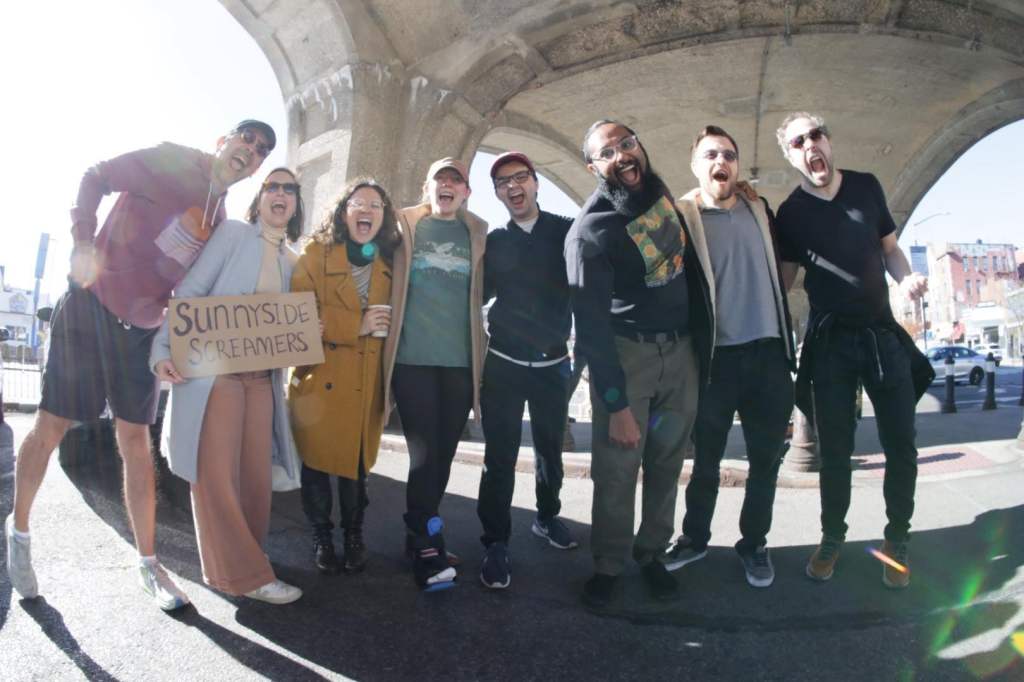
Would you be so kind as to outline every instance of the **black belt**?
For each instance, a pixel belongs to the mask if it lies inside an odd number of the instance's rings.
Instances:
[[[679,331],[655,332],[648,332],[620,330],[614,330],[616,335],[636,342],[647,343],[663,343],[679,341],[688,335],[684,332]]]

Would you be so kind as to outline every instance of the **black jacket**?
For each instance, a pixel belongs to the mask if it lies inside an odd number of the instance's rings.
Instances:
[[[665,242],[652,248],[666,250],[682,241],[681,259],[675,253],[664,268],[685,276],[685,291],[679,276],[653,287],[644,280],[649,275],[639,247],[627,232],[629,224],[635,219],[619,214],[607,199],[595,192],[584,204],[566,239],[566,261],[576,320],[577,346],[588,361],[594,386],[609,412],[615,412],[629,406],[625,377],[614,341],[614,335],[632,337],[637,334],[680,332],[690,334],[699,366],[701,386],[707,381],[710,369],[714,315],[706,271],[696,251],[690,228],[669,196],[659,198],[643,215],[661,224],[659,237]],[[669,235],[666,211],[674,211],[684,234]]]
[[[484,302],[497,297],[488,314],[488,328],[490,347],[514,358],[526,361],[537,361],[565,355],[571,328],[571,308],[564,254],[564,241],[572,220],[540,210],[538,219],[530,233],[525,232],[512,220],[488,234],[485,255]]]

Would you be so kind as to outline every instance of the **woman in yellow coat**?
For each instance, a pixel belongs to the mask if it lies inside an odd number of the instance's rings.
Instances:
[[[361,178],[348,183],[334,209],[315,234],[296,265],[291,280],[292,292],[311,291],[316,296],[321,323],[325,361],[319,365],[296,368],[289,386],[289,403],[294,436],[303,464],[301,475],[303,509],[312,526],[316,567],[323,573],[354,572],[364,569],[366,552],[362,536],[364,511],[369,502],[366,487],[367,473],[375,463],[389,399],[382,349],[390,328],[391,262],[400,239],[394,213],[384,189],[373,179]],[[331,475],[336,476],[342,527],[345,531],[343,564],[338,561],[333,542]]]

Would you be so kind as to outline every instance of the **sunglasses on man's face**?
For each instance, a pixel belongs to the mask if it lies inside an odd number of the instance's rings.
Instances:
[[[730,163],[736,161],[738,157],[737,153],[732,150],[726,150],[708,149],[701,156],[706,160],[711,161],[715,161],[720,154],[724,161]]]
[[[266,158],[269,154],[271,150],[269,146],[261,142],[259,142],[256,133],[250,129],[244,129],[238,133],[245,145],[255,145],[255,150],[257,154],[263,158]]]
[[[272,193],[282,192],[293,196],[297,194],[299,187],[297,183],[290,182],[284,183],[269,181],[264,183],[263,187],[265,192]]]
[[[797,136],[789,140],[789,146],[793,149],[802,149],[806,141],[810,140],[814,142],[818,142],[823,137],[827,135],[827,131],[821,127],[817,127],[803,134]]]

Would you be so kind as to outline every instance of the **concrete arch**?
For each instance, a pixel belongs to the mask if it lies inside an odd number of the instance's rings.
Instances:
[[[900,232],[924,195],[961,156],[976,143],[996,130],[1024,118],[1024,79],[1020,79],[990,91],[958,112],[948,123],[938,130],[907,164],[898,176],[890,198],[890,207]]]
[[[587,196],[578,189],[591,182],[591,178],[577,148],[569,140],[542,124],[527,117],[507,113],[499,118],[480,142],[477,150],[495,153],[516,150],[527,154],[537,169],[541,173],[576,203],[581,204]]]
[[[429,161],[450,154],[470,160],[477,148],[530,147],[551,166],[544,170],[571,196],[582,199],[594,185],[577,158],[575,138],[592,119],[607,116],[635,122],[657,148],[656,163],[669,185],[682,191],[693,182],[683,150],[696,126],[719,119],[727,122],[747,156],[746,170],[757,174],[770,200],[776,204],[796,181],[773,145],[773,123],[788,108],[820,108],[846,131],[842,162],[878,172],[901,222],[940,173],[975,140],[1020,115],[1015,97],[984,99],[1024,77],[1024,6],[1009,0],[875,0],[871,1],[775,0],[669,2],[662,0],[481,0],[477,2],[378,0],[220,0],[264,50],[276,73],[289,110],[289,160],[317,183],[316,204],[343,178],[355,172],[376,174],[401,202],[414,201]],[[665,101],[639,94],[632,72],[655,68],[668,89],[686,90],[689,97]],[[918,103],[902,97],[899,88],[910,91],[922,73],[927,81],[941,76],[949,87],[914,90]],[[691,68],[715,71],[716,81],[694,77]],[[815,94],[792,83],[816,77]],[[594,80],[611,74],[612,89]],[[907,83],[886,81],[887,69]],[[860,100],[842,95],[868,89]],[[880,130],[903,136],[887,141]]]

